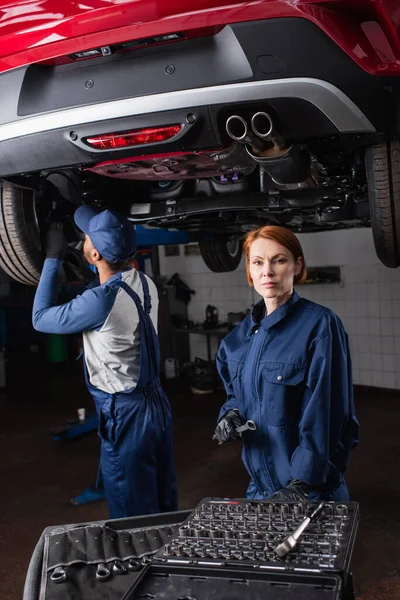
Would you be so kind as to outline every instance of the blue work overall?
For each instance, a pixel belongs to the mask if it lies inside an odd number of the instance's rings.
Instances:
[[[172,511],[177,510],[177,495],[173,456],[171,407],[160,383],[159,368],[159,349],[157,337],[150,315],[151,301],[147,282],[143,274],[139,272],[144,294],[144,305],[138,296],[123,280],[117,284],[131,297],[139,313],[140,351],[140,367],[138,383],[133,391],[110,394],[92,386],[89,381],[86,366],[85,373],[87,386],[94,399],[99,419],[99,427],[98,431],[101,443],[100,469],[106,496],[110,518],[117,518]]]
[[[251,478],[246,496],[255,499],[269,497],[284,487],[294,478],[305,482],[313,489],[308,499],[347,501],[349,497],[344,477],[351,450],[357,445],[359,437],[359,425],[355,415],[350,352],[348,338],[340,319],[330,309],[300,297],[295,291],[288,301],[266,316],[264,299],[254,306],[250,315],[239,324],[222,340],[216,360],[219,373],[227,393],[227,400],[221,409],[218,421],[230,410],[237,408],[243,420],[255,420],[258,429],[243,433],[243,462]]]

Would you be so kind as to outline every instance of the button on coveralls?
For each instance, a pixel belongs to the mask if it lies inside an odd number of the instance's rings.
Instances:
[[[159,376],[159,348],[156,334],[151,317],[151,301],[147,278],[141,273],[130,270],[118,273],[104,284],[87,291],[65,305],[55,306],[55,287],[61,262],[56,259],[46,259],[33,310],[34,327],[41,331],[59,333],[72,333],[84,331],[85,373],[87,386],[94,399],[99,419],[99,434],[101,441],[100,468],[111,518],[116,518],[177,510],[177,495],[173,459],[171,410],[168,400],[161,387]],[[138,374],[136,384],[129,380],[130,361],[124,360],[124,354],[131,349],[115,336],[112,349],[104,342],[104,370],[98,355],[102,350],[100,335],[109,329],[112,336],[118,320],[126,331],[124,315],[129,307],[125,304],[125,310],[117,309],[127,298],[136,306],[138,321],[135,339],[140,349]],[[138,294],[132,288],[132,280],[137,288],[142,284],[143,304]],[[92,385],[93,381],[105,381],[98,384],[111,389],[107,390]],[[109,391],[117,387],[120,379],[123,391]],[[94,346],[98,353],[92,352]]]
[[[246,496],[250,498],[268,497],[285,486],[295,477],[314,488],[308,499],[348,500],[348,491],[343,477],[352,448],[358,443],[359,428],[354,409],[351,364],[347,335],[339,318],[330,309],[299,297],[295,291],[293,297],[265,318],[265,304],[263,300],[254,306],[252,314],[239,324],[222,340],[217,357],[217,368],[226,388],[227,400],[220,412],[218,421],[231,409],[238,408],[244,421],[251,419],[257,424],[257,430],[244,432],[242,459],[251,478]]]

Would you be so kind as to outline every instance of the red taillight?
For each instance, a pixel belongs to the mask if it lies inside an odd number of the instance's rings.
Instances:
[[[105,134],[87,138],[86,142],[97,149],[102,149],[106,150],[148,144],[152,144],[165,141],[170,139],[177,135],[183,129],[181,124],[166,126],[144,128],[126,132]]]

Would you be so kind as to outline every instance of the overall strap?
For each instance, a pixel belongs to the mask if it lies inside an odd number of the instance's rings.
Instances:
[[[148,284],[146,278],[142,273],[138,272],[143,287],[144,303],[144,308],[140,298],[125,281],[120,281],[116,282],[134,301],[138,311],[142,338],[140,346],[141,356],[141,363],[144,350],[144,342],[146,346],[146,362],[150,381],[159,376],[159,348],[157,339],[157,335],[150,316],[151,306],[151,301]]]
[[[149,290],[149,288],[147,280],[145,276],[142,272],[138,271],[139,276],[142,284],[144,296],[144,307],[145,313],[149,315],[151,311],[152,306],[151,302],[151,298]]]
[[[142,302],[139,296],[126,282],[122,281],[117,281],[116,284],[124,290],[132,299],[134,301],[140,316],[141,317],[145,315],[146,314],[142,304]]]

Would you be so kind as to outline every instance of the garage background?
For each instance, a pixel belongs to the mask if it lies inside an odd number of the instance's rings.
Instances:
[[[400,269],[389,269],[377,262],[370,229],[299,235],[309,267],[340,266],[341,280],[337,283],[298,285],[299,294],[330,307],[340,316],[349,334],[352,351],[356,411],[361,427],[361,443],[352,455],[346,478],[352,498],[360,503],[361,519],[352,562],[357,600],[397,600],[400,596],[400,565],[398,556],[400,480],[398,476],[400,375],[400,318],[396,315],[400,297]],[[7,331],[13,356],[7,365],[7,389],[0,389],[0,505],[0,560],[3,570],[0,592],[1,600],[16,600],[21,598],[26,572],[34,547],[44,528],[53,525],[100,521],[108,516],[104,500],[73,507],[70,501],[95,481],[98,464],[99,440],[94,432],[68,441],[56,441],[53,437],[54,429],[76,419],[77,408],[85,407],[88,414],[93,410],[92,401],[86,389],[80,361],[75,361],[77,348],[72,348],[69,360],[51,363],[48,348],[31,326],[31,309],[35,288],[16,284],[0,274],[0,295],[4,299],[13,291],[6,304],[12,317]],[[243,496],[248,479],[240,458],[241,444],[217,446],[212,437],[218,412],[226,396],[221,388],[203,396],[193,394],[185,381],[164,378],[163,384],[171,402],[173,414],[175,455],[180,509],[192,508],[204,497],[211,495],[233,497]],[[158,247],[160,274],[166,281],[176,272],[194,292],[186,308],[188,319],[202,323],[205,319],[205,308],[209,303],[217,307],[220,322],[226,321],[227,313],[245,311],[259,298],[246,281],[244,260],[234,273],[210,273],[194,245],[179,246],[179,256],[168,256],[167,247]],[[189,334],[190,359],[208,357],[205,335]],[[212,355],[217,349],[216,338],[212,337]],[[150,261],[145,260],[146,270],[150,273]]]
[[[303,248],[308,267],[339,266],[342,280],[338,283],[304,284],[296,288],[300,295],[330,308],[341,318],[349,335],[352,355],[354,384],[376,387],[400,389],[400,313],[398,309],[400,301],[400,270],[387,268],[377,260],[370,229],[354,229],[298,235]],[[191,320],[201,323],[205,318],[205,306],[210,303],[217,307],[220,321],[225,321],[228,312],[239,312],[251,307],[260,298],[246,280],[244,257],[237,271],[226,273],[210,273],[200,256],[185,256],[185,246],[180,246],[180,256],[166,256],[165,248],[160,248],[160,273],[167,277],[177,271],[184,281],[196,292],[188,306],[188,315]],[[203,335],[190,335],[191,359],[197,356],[206,359],[206,342]],[[213,351],[217,351],[217,341],[212,339]]]

